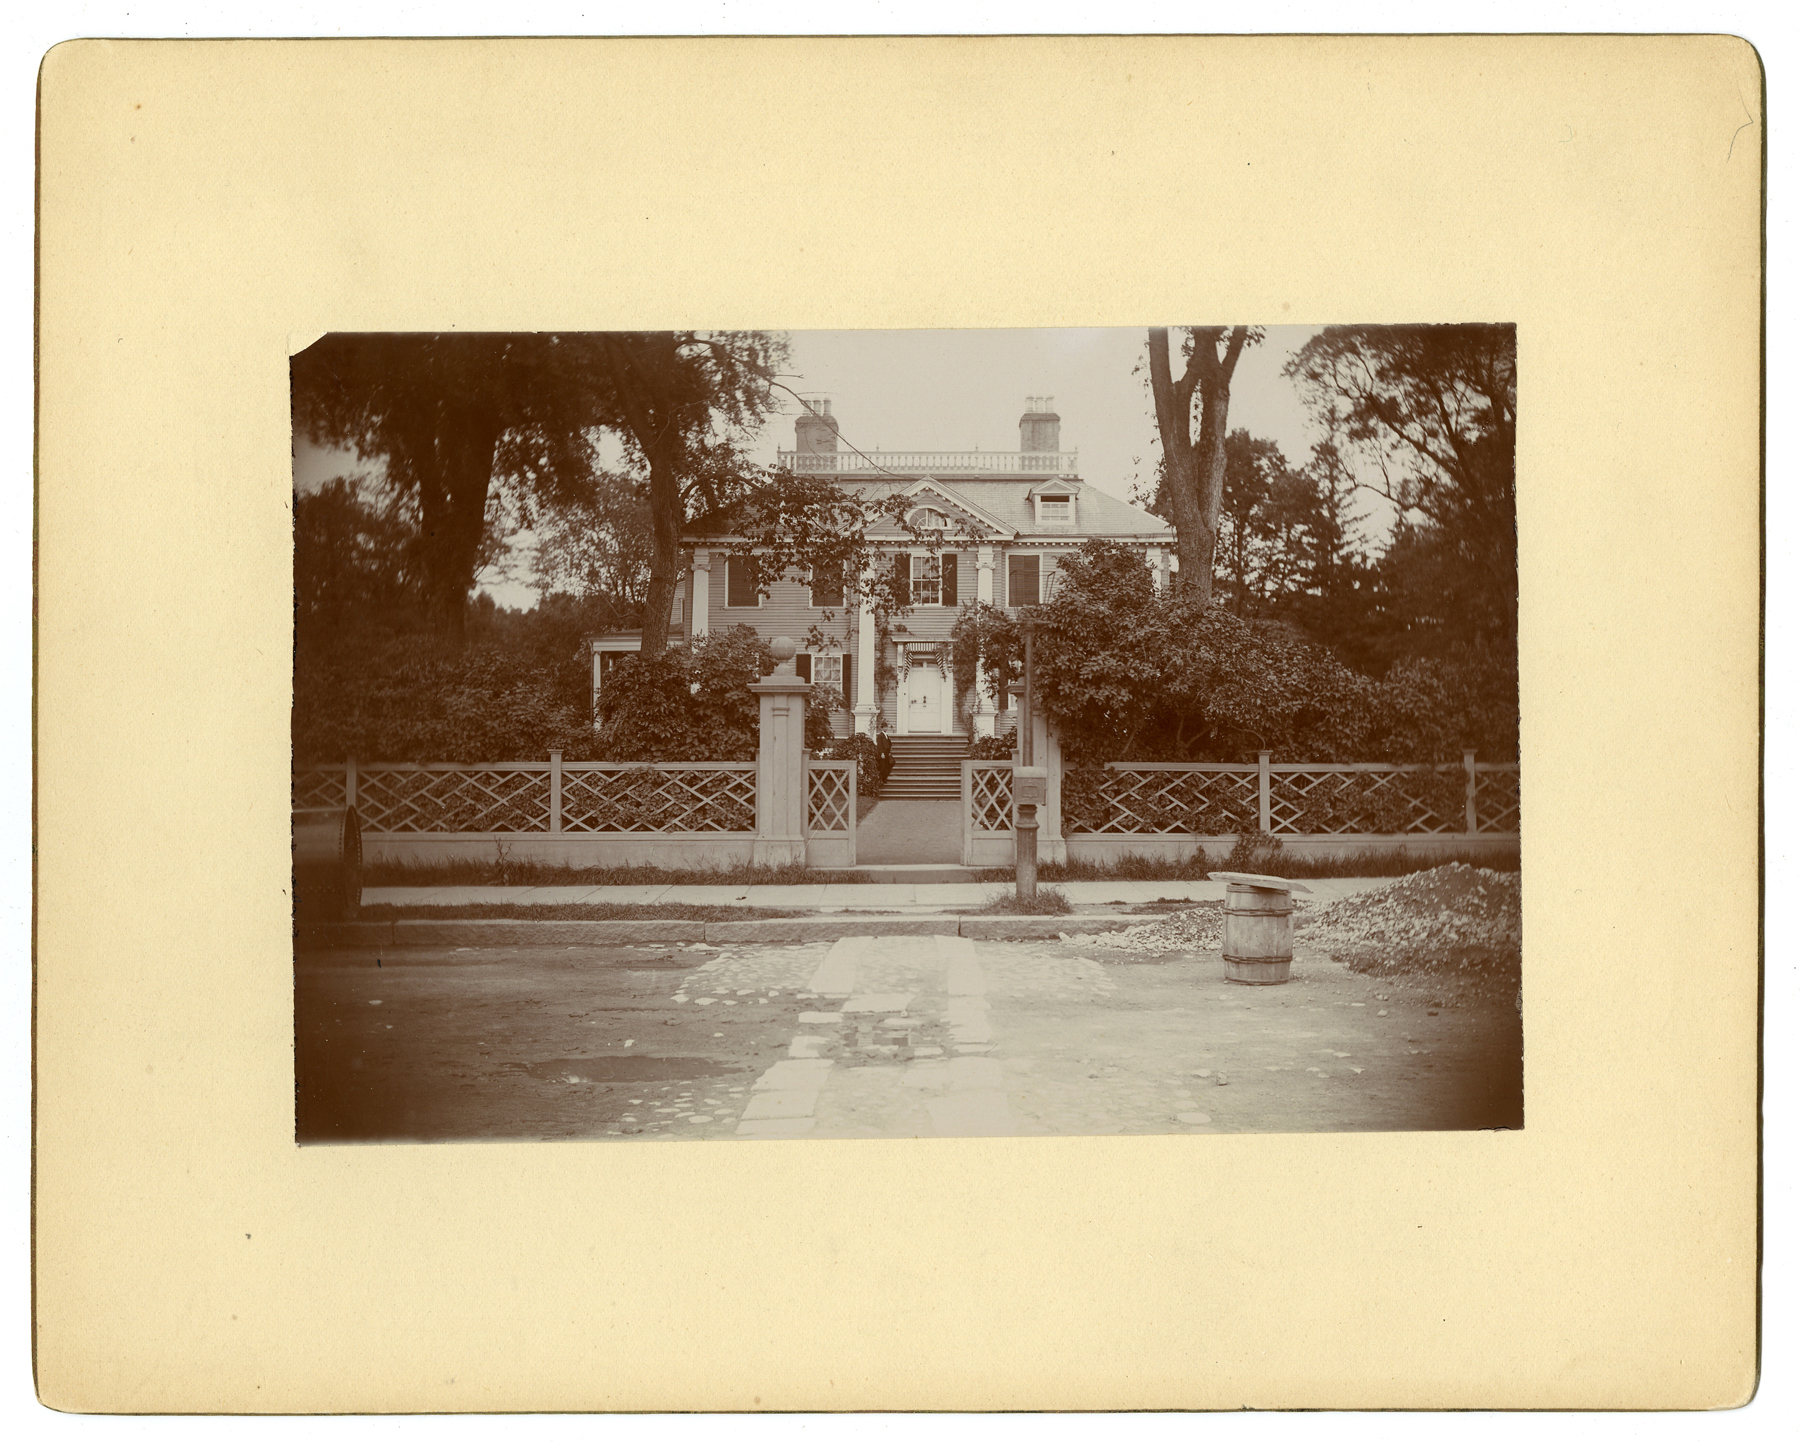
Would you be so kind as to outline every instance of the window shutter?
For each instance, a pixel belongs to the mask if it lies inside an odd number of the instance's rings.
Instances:
[[[941,604],[952,607],[957,604],[958,594],[958,558],[956,552],[946,552],[940,557],[941,573]]]
[[[907,606],[911,604],[910,589],[912,556],[908,553],[903,553],[895,557],[895,572],[896,600],[899,606]]]
[[[811,583],[810,605],[814,608],[841,608],[844,603],[844,587],[841,572],[833,578],[833,568],[828,568],[822,573],[815,571]]]
[[[812,670],[813,656],[807,652],[798,652],[794,658],[797,678],[807,682],[812,682]]]
[[[854,704],[853,690],[854,668],[854,658],[851,654],[847,653],[842,656],[842,683],[841,688],[845,701],[846,708]]]
[[[727,605],[733,607],[755,607],[759,604],[757,565],[756,557],[749,555],[735,555],[728,558]]]
[[[1036,555],[1008,555],[1008,587],[1007,606],[1014,607],[1037,604],[1039,600],[1039,569],[1040,557]]]

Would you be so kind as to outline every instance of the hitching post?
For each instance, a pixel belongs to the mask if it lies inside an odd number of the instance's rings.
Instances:
[[[1038,806],[1047,800],[1047,769],[1035,765],[1033,708],[1033,622],[1028,618],[1022,622],[1024,641],[1024,671],[1019,722],[1020,732],[1020,760],[1014,770],[1013,796],[1015,809],[1014,839],[1016,875],[1016,895],[1020,902],[1035,902],[1037,875]]]

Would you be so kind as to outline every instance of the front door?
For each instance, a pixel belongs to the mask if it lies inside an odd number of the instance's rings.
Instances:
[[[941,714],[942,678],[935,658],[916,660],[910,665],[907,690],[906,733],[939,732],[943,729]]]

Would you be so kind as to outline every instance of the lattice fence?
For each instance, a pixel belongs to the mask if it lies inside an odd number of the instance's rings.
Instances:
[[[551,805],[549,767],[541,762],[486,766],[362,766],[357,771],[357,807],[365,832],[389,833],[548,832]]]
[[[1270,778],[1270,831],[1276,834],[1436,834],[1466,831],[1467,772],[1461,767],[1440,771],[1415,768],[1318,767],[1272,770]]]
[[[754,763],[698,764],[625,766],[565,765],[563,772],[561,825],[564,833],[627,832],[755,832],[756,775]]]
[[[295,772],[292,778],[292,805],[294,809],[323,808],[339,808],[346,804],[346,774],[342,767],[327,769],[312,769]]]
[[[1090,819],[1076,828],[1099,834],[1229,834],[1259,826],[1258,772],[1255,766],[1192,768],[1178,766],[1112,767],[1103,782],[1097,803],[1082,808]]]
[[[1516,767],[1489,766],[1477,764],[1475,777],[1477,820],[1477,830],[1483,832],[1517,832],[1520,827],[1520,773]]]
[[[848,832],[853,829],[855,792],[854,788],[855,766],[853,762],[830,764],[814,762],[808,765],[808,830],[815,834]]]
[[[1005,762],[986,766],[978,764],[970,767],[970,820],[972,830],[979,833],[1010,832],[1013,822],[1013,774],[1011,762]]]

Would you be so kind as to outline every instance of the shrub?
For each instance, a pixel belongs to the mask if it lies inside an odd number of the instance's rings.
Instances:
[[[880,748],[876,740],[869,735],[856,733],[837,740],[819,752],[823,759],[855,760],[857,771],[857,788],[859,797],[878,797],[885,774]]]
[[[809,699],[805,725],[805,747],[817,754],[823,755],[837,741],[831,726],[831,716],[845,709],[844,697],[838,689],[827,684],[816,684],[813,693]]]
[[[1239,834],[1236,842],[1222,864],[1222,869],[1259,874],[1269,874],[1280,862],[1283,846],[1279,838],[1259,831],[1249,830]]]
[[[1011,760],[1016,752],[1016,743],[1011,735],[986,737],[978,736],[971,737],[966,753],[968,758],[983,760]]]
[[[611,674],[601,701],[603,712],[599,748],[605,759],[623,761],[754,760],[759,740],[759,699],[748,687],[774,669],[774,659],[768,645],[747,626],[737,626],[696,639],[686,649],[670,649],[655,657],[627,656]]]
[[[374,761],[486,761],[541,757],[560,747],[571,760],[591,756],[594,740],[586,709],[561,670],[534,652],[481,646],[451,653],[426,636],[404,636],[360,644],[297,649],[291,735],[296,763],[332,763],[350,757]]]

